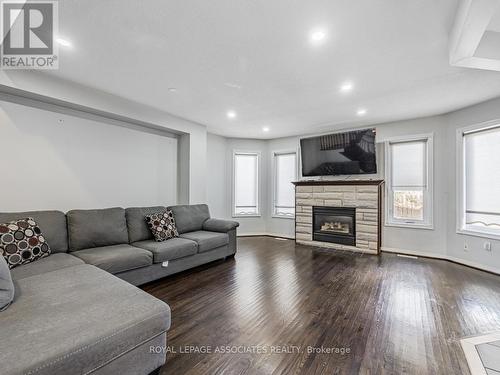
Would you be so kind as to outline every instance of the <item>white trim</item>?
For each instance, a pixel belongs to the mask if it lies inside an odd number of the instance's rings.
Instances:
[[[284,150],[277,150],[271,151],[272,168],[271,183],[272,194],[271,205],[271,216],[274,218],[286,219],[290,219],[295,220],[295,207],[294,212],[292,216],[287,216],[277,215],[275,208],[276,200],[277,178],[276,155],[284,155],[295,154],[295,181],[298,177],[298,151],[293,149],[286,149]]]
[[[233,149],[232,154],[232,178],[231,180],[232,184],[231,207],[231,214],[233,218],[258,217],[262,217],[261,208],[261,151],[247,150]],[[244,215],[235,213],[235,157],[237,154],[250,155],[257,155],[257,179],[256,183],[257,193],[256,201],[257,207],[257,213],[255,214]]]
[[[395,248],[385,247],[381,247],[381,252],[396,253],[405,254],[430,258],[441,260],[446,260],[454,262],[459,264],[465,266],[476,268],[485,271],[500,275],[500,269],[494,267],[486,266],[482,264],[451,256],[444,254],[431,253],[427,252],[411,250]]]
[[[247,233],[239,233],[238,232],[237,237],[245,237],[262,236],[275,237],[286,238],[291,240],[295,240],[295,236],[286,234],[282,234],[263,232],[251,232]]]
[[[460,340],[461,345],[465,355],[470,371],[472,375],[487,375],[484,364],[481,359],[477,350],[476,346],[481,344],[493,342],[500,340],[500,332],[490,334],[466,338]]]
[[[405,222],[396,222],[392,223],[392,222],[388,223],[386,219],[386,222],[384,222],[384,226],[387,227],[395,227],[402,228],[417,229],[430,230],[434,230],[434,226],[431,224],[417,224],[419,223],[409,221]],[[386,210],[388,209],[387,206],[387,202],[386,205]]]
[[[469,229],[457,229],[456,233],[460,235],[465,235],[487,239],[500,240],[500,235],[480,231],[476,231]]]
[[[485,45],[485,50],[479,57],[476,54],[477,49],[484,37],[488,32],[487,28],[493,16],[498,9],[499,4],[498,0],[462,0],[455,15],[455,19],[453,27],[450,34],[449,63],[453,66],[500,71],[500,62],[495,57],[493,46]]]
[[[385,173],[385,213],[384,226],[389,227],[396,227],[431,230],[434,230],[434,141],[434,132],[429,133],[406,136],[391,137],[384,139],[385,151],[385,163],[384,167]],[[391,214],[392,210],[392,170],[391,166],[392,162],[392,157],[389,146],[393,143],[401,143],[419,141],[426,140],[426,160],[427,168],[426,183],[427,187],[424,190],[424,218],[423,222],[410,220],[401,220],[393,218]]]
[[[272,214],[271,217],[273,218],[280,219],[295,220],[295,215],[291,216],[286,216],[274,214]]]
[[[490,233],[486,231],[473,230],[466,227],[465,222],[466,193],[465,168],[464,137],[467,133],[490,130],[494,128],[500,127],[500,119],[494,119],[460,128],[456,130],[456,184],[457,188],[456,197],[456,234],[467,235],[489,239],[500,240],[500,234]]]

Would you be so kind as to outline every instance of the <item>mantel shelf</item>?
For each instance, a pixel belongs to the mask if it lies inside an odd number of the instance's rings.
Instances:
[[[370,180],[360,179],[356,180],[352,180],[304,180],[291,182],[296,186],[331,185],[372,185],[376,186],[384,184],[384,180]]]

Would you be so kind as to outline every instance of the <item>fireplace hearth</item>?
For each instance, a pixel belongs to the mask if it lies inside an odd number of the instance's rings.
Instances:
[[[314,241],[318,241],[334,243],[345,245],[356,246],[356,209],[352,207],[341,207],[313,206],[313,231],[312,235]]]

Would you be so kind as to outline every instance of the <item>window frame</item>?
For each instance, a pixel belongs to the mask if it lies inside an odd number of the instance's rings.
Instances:
[[[496,128],[500,128],[500,119],[496,119],[489,121],[475,124],[457,129],[456,134],[456,184],[457,188],[456,197],[456,233],[468,235],[483,238],[500,240],[500,234],[493,233],[469,228],[466,225],[466,176],[465,169],[466,165],[465,158],[465,137],[466,133],[486,131]]]
[[[261,194],[261,189],[260,185],[261,177],[261,152],[259,151],[237,150],[233,150],[232,155],[232,210],[231,208],[233,218],[256,217],[261,217],[261,204],[260,200]],[[256,209],[257,213],[253,214],[242,214],[236,213],[236,164],[235,160],[237,155],[252,155],[257,157],[256,185]]]
[[[386,181],[385,188],[385,226],[390,227],[397,227],[419,229],[434,230],[434,149],[433,145],[434,133],[428,133],[409,136],[393,137],[385,140],[385,177]],[[392,159],[391,144],[398,143],[416,142],[417,141],[426,141],[426,176],[427,186],[423,189],[424,209],[424,218],[422,221],[416,220],[408,220],[398,219],[393,216],[393,200],[392,177]]]
[[[274,218],[284,219],[295,220],[295,211],[296,207],[293,205],[294,212],[292,216],[280,215],[276,213],[277,191],[278,186],[277,179],[278,178],[277,171],[277,155],[284,155],[295,154],[295,169],[294,167],[295,175],[295,180],[297,180],[299,175],[298,168],[298,151],[295,149],[289,149],[287,150],[276,150],[271,152],[272,160],[272,187],[271,216]]]

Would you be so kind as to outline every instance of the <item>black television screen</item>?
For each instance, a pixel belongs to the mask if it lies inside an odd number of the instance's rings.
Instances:
[[[310,176],[345,175],[368,174],[373,174],[377,173],[375,142],[375,129],[366,129],[319,136],[310,138],[304,138],[300,140],[302,168],[302,176]]]

